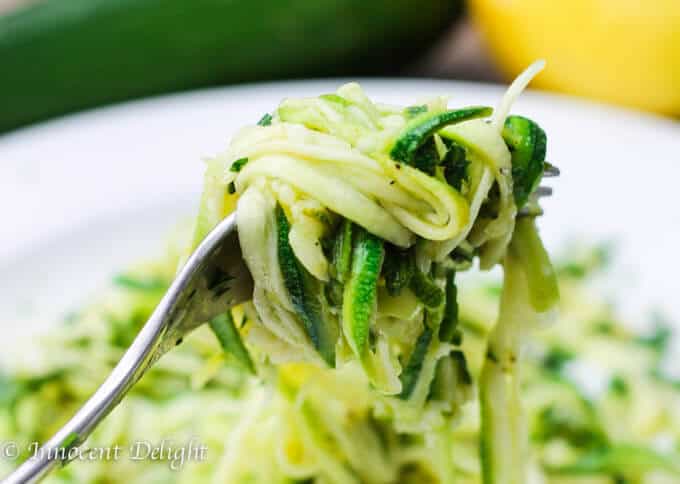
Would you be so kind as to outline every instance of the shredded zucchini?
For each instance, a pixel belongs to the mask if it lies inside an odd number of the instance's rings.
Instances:
[[[669,335],[661,329],[650,335],[634,335],[623,328],[605,302],[584,303],[583,281],[598,257],[552,266],[532,215],[517,217],[520,207],[537,204],[535,192],[545,166],[546,134],[532,119],[508,114],[513,100],[542,66],[534,65],[513,84],[498,108],[449,109],[443,97],[407,107],[375,104],[355,82],[315,98],[285,99],[277,109],[235,135],[225,153],[208,161],[203,195],[193,237],[193,246],[235,208],[242,253],[255,282],[252,300],[209,322],[216,339],[202,328],[171,352],[136,386],[133,394],[92,437],[90,444],[197,435],[210,446],[209,459],[174,470],[149,462],[133,465],[130,461],[79,463],[59,471],[54,482],[176,482],[386,484],[576,484],[582,482],[656,484],[680,480],[677,443],[680,438],[680,385],[661,370]],[[43,439],[75,409],[109,370],[154,307],[171,278],[173,262],[115,277],[112,299],[83,312],[50,337],[41,365],[0,372],[0,439]],[[502,286],[468,286],[458,276],[477,262],[482,269],[503,266]],[[585,391],[572,373],[597,364],[605,368],[607,383],[597,395]],[[564,324],[545,328],[562,304]],[[0,459],[0,471],[14,465]]]

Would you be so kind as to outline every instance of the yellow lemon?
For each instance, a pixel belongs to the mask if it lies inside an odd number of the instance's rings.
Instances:
[[[534,86],[592,98],[671,115],[680,115],[680,0],[470,0],[471,13],[500,68],[507,76],[515,76],[536,58],[544,58],[548,61],[547,69],[536,78]]]

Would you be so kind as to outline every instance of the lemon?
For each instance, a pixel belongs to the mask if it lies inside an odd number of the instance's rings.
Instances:
[[[570,0],[560,1],[538,0],[470,0],[471,14],[502,71],[509,77],[516,75],[535,59],[544,58],[548,61],[547,69],[535,79],[535,86],[670,115],[680,115],[680,0]]]

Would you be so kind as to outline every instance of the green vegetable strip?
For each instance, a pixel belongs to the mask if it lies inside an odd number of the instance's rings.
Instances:
[[[547,141],[545,133],[536,123],[529,119],[519,116],[509,116],[506,120],[502,135],[511,152],[512,160],[513,193],[517,207],[522,208],[527,201],[530,195],[537,187],[543,175]]]
[[[445,126],[476,118],[488,116],[492,113],[492,109],[488,107],[470,107],[462,109],[447,111],[433,114],[425,113],[419,115],[409,122],[402,133],[397,139],[390,152],[390,155],[393,160],[403,162],[409,164],[413,164],[413,159],[417,149],[421,146],[436,132]]]
[[[329,366],[333,367],[335,363],[335,349],[336,339],[333,328],[329,327],[330,323],[324,316],[322,294],[320,283],[314,279],[298,261],[288,240],[290,229],[290,225],[282,208],[278,204],[276,209],[277,229],[277,243],[279,262],[285,285],[296,313],[302,321],[305,330],[314,346]]]
[[[400,379],[402,383],[402,391],[399,396],[402,399],[409,399],[415,388],[422,369],[425,357],[433,336],[433,330],[426,326],[420,335],[410,356],[407,365],[401,374]]]
[[[214,318],[209,323],[211,328],[225,352],[233,355],[240,364],[251,373],[255,375],[255,367],[248,351],[243,342],[240,334],[233,319],[231,312],[226,312]]]
[[[533,309],[539,312],[544,312],[554,307],[559,299],[559,291],[556,274],[553,268],[546,250],[539,236],[533,216],[518,218],[513,237],[518,241],[512,245],[512,249],[518,257],[524,269],[528,284],[529,300]]]
[[[446,274],[446,281],[445,296],[446,298],[444,314],[439,331],[439,337],[441,341],[448,342],[454,342],[454,340],[459,339],[458,318],[459,309],[457,299],[457,287],[455,283],[455,270],[449,270]]]
[[[344,98],[336,94],[325,94],[318,97],[325,100],[331,102],[339,104],[344,107],[352,106],[350,102]]]
[[[368,346],[370,325],[375,315],[377,300],[377,285],[384,257],[384,250],[382,240],[361,228],[357,228],[353,249],[351,274],[344,288],[342,313],[343,329],[346,339],[359,359],[363,357]]]
[[[345,282],[349,274],[351,266],[352,245],[353,225],[351,221],[344,219],[339,229],[334,242],[333,251],[333,268],[335,272],[334,277],[341,282]]]
[[[415,264],[412,251],[405,251],[399,250],[390,245],[386,250],[385,262],[383,269],[383,275],[385,279],[385,285],[388,292],[391,296],[398,296],[402,290],[410,285],[415,269]]]
[[[410,282],[410,288],[419,300],[429,309],[438,309],[444,302],[445,297],[444,293],[431,277],[420,270],[416,268]]]

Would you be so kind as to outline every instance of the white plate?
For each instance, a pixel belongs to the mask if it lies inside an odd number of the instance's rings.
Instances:
[[[308,96],[333,91],[342,80],[266,84],[210,90],[131,103],[73,116],[0,137],[0,228],[0,313],[6,334],[1,340],[11,345],[13,330],[37,328],[51,322],[82,302],[118,269],[161,246],[164,235],[177,220],[194,212],[202,180],[201,156],[222,151],[231,133],[241,125],[255,122],[287,96]],[[549,135],[548,158],[562,169],[562,177],[549,183],[557,188],[554,197],[544,203],[548,215],[541,219],[542,232],[550,248],[558,248],[566,239],[615,240],[620,268],[616,290],[628,311],[645,311],[657,306],[680,322],[679,272],[680,216],[677,182],[680,178],[680,126],[672,121],[541,93],[526,92],[512,110],[536,119]],[[426,95],[452,94],[452,105],[496,104],[503,91],[501,87],[445,81],[369,80],[362,83],[374,100],[408,104]]]

